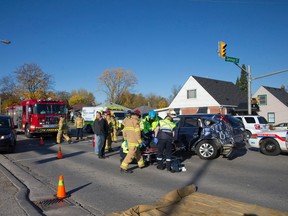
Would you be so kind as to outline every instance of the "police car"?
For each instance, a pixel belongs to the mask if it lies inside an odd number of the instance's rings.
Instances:
[[[272,130],[270,131],[260,132],[252,135],[249,141],[250,146],[255,148],[259,148],[261,153],[265,154],[266,155],[274,156],[278,155],[282,152],[288,152],[288,131],[284,130]]]

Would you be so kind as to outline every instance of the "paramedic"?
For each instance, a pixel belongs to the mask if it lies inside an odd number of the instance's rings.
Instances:
[[[167,171],[168,171],[172,172],[171,168],[172,156],[172,151],[174,136],[174,130],[176,125],[172,122],[173,120],[172,116],[167,115],[164,120],[160,120],[158,126],[156,127],[155,134],[154,143],[158,143],[157,164],[157,169],[161,170],[165,169],[165,164],[164,166],[163,161],[164,151],[165,153],[166,161],[166,165]]]

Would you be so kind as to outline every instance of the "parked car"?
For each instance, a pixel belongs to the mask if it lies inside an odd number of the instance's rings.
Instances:
[[[248,140],[250,138],[252,134],[256,134],[256,133],[264,131],[268,131],[269,130],[269,126],[267,121],[263,116],[255,115],[246,115],[242,116],[234,116],[237,118],[242,121],[245,127]]]
[[[3,150],[9,153],[10,153],[14,152],[17,141],[17,137],[16,130],[15,130],[17,126],[14,126],[14,124],[12,118],[9,116],[0,115],[0,150]]]
[[[220,154],[226,157],[230,156],[235,149],[241,148],[245,146],[247,142],[247,136],[243,124],[237,119],[232,116],[228,115],[214,114],[195,114],[193,115],[180,115],[174,118],[174,122],[176,123],[175,136],[175,145],[179,148],[184,147],[186,150],[195,152],[202,159],[206,159],[208,160],[213,159],[220,155]]]
[[[260,152],[263,154],[273,156],[279,155],[282,152],[288,152],[288,131],[282,130],[270,130],[272,131],[260,132],[256,134],[252,134],[252,136],[249,140],[249,143],[251,147],[260,149]]]
[[[281,124],[277,124],[272,126],[273,130],[288,130],[288,123],[279,123]]]

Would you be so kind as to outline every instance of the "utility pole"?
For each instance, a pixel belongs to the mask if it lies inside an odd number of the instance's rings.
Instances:
[[[252,112],[251,107],[251,76],[250,65],[248,65],[246,73],[247,73],[248,85],[248,115],[251,115]]]
[[[248,89],[248,115],[251,115],[252,114],[251,105],[251,86],[252,80],[260,79],[261,78],[274,75],[285,72],[288,72],[288,69],[283,70],[269,73],[269,74],[262,75],[257,77],[251,77],[251,70],[250,65],[247,66],[247,70],[246,70],[238,65],[237,63],[234,64],[243,70],[247,73]]]
[[[227,62],[231,62],[233,63],[242,70],[246,72],[247,76],[248,86],[248,114],[250,115],[252,114],[251,105],[251,84],[252,80],[253,80],[269,76],[285,72],[288,72],[288,69],[283,70],[274,72],[260,76],[252,78],[251,76],[251,72],[250,65],[248,65],[247,70],[246,70],[238,65],[239,61],[239,58],[232,57],[228,56],[226,56],[226,49],[227,45],[225,42],[221,41],[219,42],[218,43],[218,53],[221,58],[225,58],[226,63]]]

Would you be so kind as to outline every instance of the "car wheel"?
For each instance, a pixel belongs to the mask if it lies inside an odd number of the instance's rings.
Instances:
[[[250,139],[252,135],[252,133],[250,131],[246,130],[247,139]]]
[[[281,150],[279,145],[278,142],[273,139],[268,138],[268,139],[263,140],[260,145],[260,152],[266,155],[275,156],[280,154]]]
[[[14,142],[9,144],[7,147],[7,153],[14,153],[16,144],[16,141],[14,141]]]
[[[210,160],[216,158],[218,154],[218,150],[216,144],[212,141],[206,140],[208,141],[202,141],[197,145],[196,150],[196,154],[202,159],[206,160]]]
[[[32,134],[30,132],[30,125],[26,125],[25,130],[25,134],[27,138],[31,138],[32,136]]]

